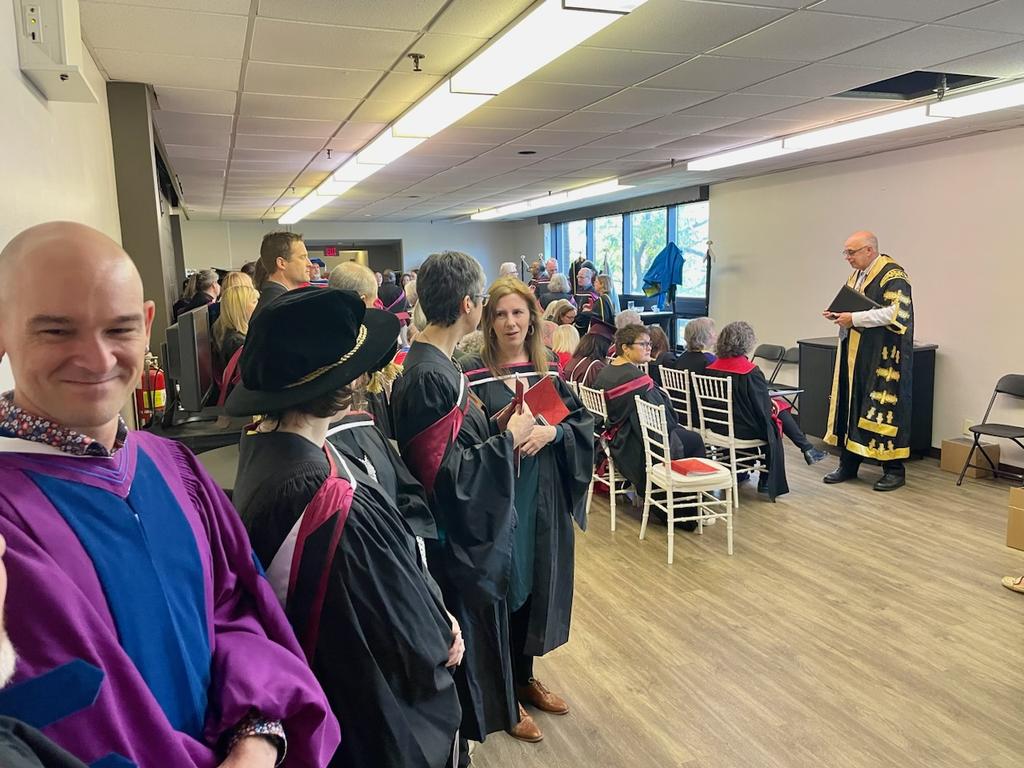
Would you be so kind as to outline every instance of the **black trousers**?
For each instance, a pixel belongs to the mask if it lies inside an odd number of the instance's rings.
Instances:
[[[533,677],[534,657],[524,653],[528,634],[531,599],[528,598],[524,604],[517,610],[510,612],[509,623],[510,649],[514,683],[517,687],[529,685]]]
[[[840,458],[840,466],[843,471],[852,474],[856,473],[863,459],[860,455],[849,451],[843,448]],[[882,467],[883,473],[901,476],[905,476],[905,469],[903,460],[889,460],[880,462]]]
[[[803,432],[789,409],[778,412],[784,435],[789,438],[791,442],[803,452],[811,451],[814,447]]]

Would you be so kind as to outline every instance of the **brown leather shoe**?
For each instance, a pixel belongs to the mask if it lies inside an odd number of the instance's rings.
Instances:
[[[526,742],[535,743],[543,740],[543,734],[530,714],[529,715],[520,703],[518,707],[519,722],[511,729],[507,731],[512,737]]]
[[[537,678],[532,678],[527,686],[517,686],[517,695],[520,701],[533,706],[545,712],[558,715],[566,715],[569,711],[569,707],[565,700],[550,691]]]

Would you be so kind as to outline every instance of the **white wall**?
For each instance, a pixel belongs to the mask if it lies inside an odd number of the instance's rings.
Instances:
[[[309,240],[337,238],[346,239],[401,239],[405,269],[417,266],[431,253],[446,249],[463,251],[479,259],[489,277],[496,276],[499,263],[508,260],[517,260],[521,253],[532,259],[543,250],[543,228],[531,222],[503,223],[455,223],[323,222],[301,222],[292,228]],[[193,269],[213,266],[238,268],[246,262],[257,258],[262,237],[268,232],[281,228],[274,223],[203,221],[183,221],[181,227],[186,268]]]
[[[0,248],[24,228],[44,221],[62,219],[83,222],[120,241],[120,233],[105,83],[88,52],[83,50],[86,75],[99,99],[97,104],[47,102],[22,75],[18,67],[13,4],[4,2],[0,6],[0,100],[4,115],[0,123],[0,168],[3,172],[0,193]],[[0,392],[13,386],[6,360],[0,367]]]
[[[819,315],[851,272],[840,253],[847,235],[864,227],[877,233],[881,249],[905,266],[914,292],[916,340],[937,343],[933,445],[962,432],[963,419],[980,420],[997,377],[1007,372],[1024,372],[1024,346],[1020,316],[1024,283],[1024,129],[1013,129],[712,186],[711,193],[711,237],[718,262],[714,265],[711,312],[719,326],[736,318],[751,321],[761,341],[791,346],[801,338],[833,335],[835,328]],[[1024,424],[1024,410],[1006,409],[1002,414]],[[1009,452],[1012,463],[1024,463],[1020,452]]]

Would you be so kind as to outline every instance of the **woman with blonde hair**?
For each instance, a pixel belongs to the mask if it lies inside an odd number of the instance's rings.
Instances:
[[[542,343],[540,308],[528,286],[514,277],[502,277],[490,287],[481,323],[484,344],[480,357],[468,357],[463,364],[472,389],[482,402],[492,434],[499,434],[502,411],[513,402],[517,386],[532,387],[548,377],[568,415],[553,426],[541,417],[530,435],[519,447],[520,458],[513,496],[518,519],[512,545],[512,573],[506,596],[510,613],[509,637],[520,722],[508,732],[520,740],[535,742],[543,738],[540,729],[522,707],[523,702],[553,714],[567,714],[568,705],[533,676],[533,659],[568,642],[574,575],[574,535],[572,520],[585,529],[585,498],[593,465],[593,420],[558,375],[557,361]]]
[[[251,276],[241,271],[233,271],[225,275],[221,282],[221,286],[222,294],[233,287],[240,286],[247,286],[251,288],[255,287]]]
[[[553,344],[552,348],[558,358],[560,368],[564,371],[566,366],[578,347],[580,340],[580,336],[578,330],[572,325],[559,325],[556,329],[553,335]]]
[[[250,285],[236,285],[225,290],[220,298],[221,308],[220,316],[214,324],[212,331],[215,351],[220,364],[219,368],[223,370],[236,352],[245,342],[249,321],[259,298],[259,292]]]

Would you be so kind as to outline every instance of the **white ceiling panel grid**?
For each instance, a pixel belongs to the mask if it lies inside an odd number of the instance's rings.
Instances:
[[[246,17],[154,7],[136,7],[128,5],[83,0],[80,4],[80,13],[87,43],[92,47],[119,50],[139,50],[167,54],[180,54],[184,43],[189,54],[209,58],[242,58],[247,22]]]

